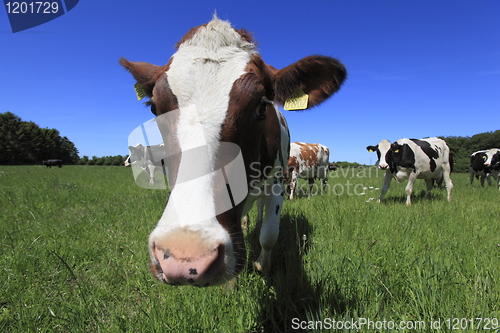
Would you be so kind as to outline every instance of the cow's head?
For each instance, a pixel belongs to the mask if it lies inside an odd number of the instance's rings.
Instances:
[[[390,166],[393,160],[393,154],[391,142],[387,140],[381,140],[378,145],[372,146],[367,146],[366,149],[370,152],[376,152],[378,157],[378,161],[377,162],[379,169],[384,170],[388,169]]]
[[[177,51],[163,67],[141,62],[131,62],[123,58],[119,61],[134,77],[149,99],[150,110],[157,116],[174,113],[176,121],[170,128],[177,147],[182,153],[178,155],[173,168],[174,178],[181,173],[207,174],[215,170],[216,157],[223,143],[232,143],[241,149],[247,180],[255,178],[263,167],[274,163],[280,143],[280,123],[285,122],[276,111],[275,103],[282,104],[295,92],[300,89],[308,95],[308,107],[318,105],[338,90],[346,77],[346,70],[340,62],[330,57],[318,56],[309,56],[281,70],[266,64],[260,57],[250,34],[244,30],[234,30],[228,22],[214,18],[211,22],[191,29],[177,45]],[[216,204],[220,190],[210,177],[200,177],[172,187],[169,200],[162,216],[149,238],[151,269],[158,280],[171,284],[185,284],[204,286],[221,284],[237,275],[244,265],[246,255],[240,222],[245,202],[248,198],[222,213],[217,213]],[[202,147],[204,163],[192,163],[183,157],[184,152]],[[167,150],[170,143],[163,137]]]
[[[493,168],[497,167],[497,165],[500,161],[500,150],[495,148],[494,148],[485,152],[483,158],[484,162],[484,166],[488,168],[490,167]]]
[[[486,153],[483,151],[478,151],[471,155],[470,160],[470,167],[476,172],[478,172],[484,170],[487,157]]]

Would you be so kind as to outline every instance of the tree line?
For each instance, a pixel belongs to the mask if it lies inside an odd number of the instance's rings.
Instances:
[[[22,121],[21,118],[10,112],[0,113],[0,164],[40,164],[43,160],[52,159],[60,159],[66,164],[73,164],[77,162],[79,158],[77,149],[74,144],[66,136],[62,137],[57,129],[41,128],[32,121]]]
[[[99,157],[95,156],[91,157],[87,156],[79,157],[78,150],[73,143],[65,136],[61,136],[57,129],[40,128],[37,124],[31,121],[24,121],[16,115],[10,112],[0,113],[0,165],[7,165],[32,164],[41,164],[43,160],[54,159],[60,159],[65,164],[92,165],[122,165],[127,156],[120,156],[122,155]]]
[[[47,159],[61,159],[66,164],[91,165],[122,165],[126,157],[121,155],[100,157],[94,156],[87,156],[79,157],[77,148],[66,136],[62,137],[57,129],[41,128],[32,121],[22,121],[21,118],[10,112],[0,113],[0,164],[38,164]],[[493,148],[500,148],[500,130],[477,134],[470,137],[457,136],[439,137],[446,141],[454,158],[454,172],[468,172],[471,154],[476,151]],[[359,163],[337,162],[340,167],[359,166]]]
[[[100,157],[94,156],[90,158],[89,156],[84,156],[78,160],[77,164],[80,165],[98,165],[115,166],[119,166],[123,165],[125,160],[128,156],[117,155],[115,156],[108,156]]]

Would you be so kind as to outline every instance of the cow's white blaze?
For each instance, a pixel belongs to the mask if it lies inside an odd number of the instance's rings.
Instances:
[[[387,140],[381,140],[378,145],[378,148],[380,152],[380,159],[378,163],[380,168],[384,169],[388,167],[388,163],[386,160],[386,155],[391,148],[391,142]]]
[[[484,162],[484,165],[489,167],[490,166],[492,165],[492,160],[494,156],[494,155],[500,150],[496,148],[492,148],[492,149],[484,151],[486,154],[486,158]]]
[[[252,54],[256,53],[255,45],[244,41],[240,35],[232,29],[228,22],[216,19],[198,29],[192,38],[182,43],[172,58],[169,69],[166,73],[170,89],[177,98],[179,109],[176,138],[182,152],[205,146],[206,154],[198,161],[183,156],[180,161],[178,178],[188,178],[192,168],[202,168],[203,176],[176,185],[169,198],[167,205],[155,231],[151,234],[150,242],[154,242],[156,237],[163,237],[170,232],[180,229],[195,232],[209,244],[224,244],[226,253],[225,260],[229,267],[234,267],[235,259],[226,255],[232,253],[231,241],[228,233],[216,220],[217,210],[214,195],[214,170],[215,158],[220,145],[219,138],[222,126],[228,109],[230,92],[235,81],[243,74]]]

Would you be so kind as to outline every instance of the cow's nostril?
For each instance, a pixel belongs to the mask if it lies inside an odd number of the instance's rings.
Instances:
[[[186,251],[186,248],[170,246],[169,249],[161,249],[155,246],[155,255],[161,267],[161,275],[160,280],[169,284],[176,284],[180,285],[185,284],[200,286],[207,284],[211,285],[216,283],[218,278],[226,271],[225,262],[225,249],[224,245],[219,245],[210,251],[206,250],[198,254]]]

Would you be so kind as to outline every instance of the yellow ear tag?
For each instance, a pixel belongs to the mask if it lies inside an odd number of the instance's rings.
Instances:
[[[307,109],[308,105],[308,95],[304,93],[303,89],[298,89],[286,100],[284,106],[284,110],[302,110]]]
[[[136,93],[136,95],[139,101],[143,99],[147,94],[146,93],[140,84],[138,82],[134,84],[134,89]]]
[[[398,149],[393,152],[398,153],[399,153],[399,149]]]
[[[371,149],[368,151],[371,153],[373,153],[373,150]]]

